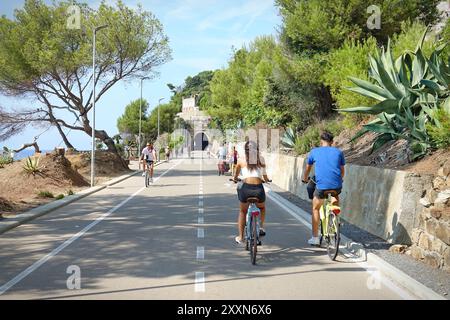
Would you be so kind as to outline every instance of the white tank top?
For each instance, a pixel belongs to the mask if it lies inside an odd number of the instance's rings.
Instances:
[[[243,167],[245,168],[241,168],[241,172],[242,178],[243,180],[249,178],[258,178],[263,179],[264,169],[265,168],[259,168],[259,167],[255,170],[249,170],[248,167]]]

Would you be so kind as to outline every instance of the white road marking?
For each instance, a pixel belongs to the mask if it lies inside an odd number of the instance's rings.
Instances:
[[[267,194],[269,199],[273,201],[288,213],[310,229],[312,229],[311,223],[307,221],[300,216],[290,208],[283,204],[281,200],[277,199],[274,195],[275,194],[271,189],[266,187],[269,192]],[[385,286],[397,294],[403,299],[410,300],[415,298],[404,289],[400,287],[385,277],[381,276],[379,279]],[[372,276],[374,272],[374,267],[369,266],[366,262],[355,262],[360,266],[365,269],[368,274]],[[284,202],[288,200],[283,199]]]
[[[200,225],[204,224],[204,218],[202,217],[198,217],[198,224]]]
[[[204,238],[204,228],[198,228],[197,231],[197,237],[200,239]]]
[[[40,267],[63,250],[68,246],[81,237],[88,231],[124,205],[144,190],[147,188],[143,187],[137,191],[126,199],[110,210],[104,214],[99,217],[69,239],[45,256],[24,270],[12,279],[0,287],[0,295],[4,294],[8,290]],[[162,177],[182,162],[181,159],[179,162],[167,170],[154,180],[154,184]]]
[[[199,208],[199,214],[204,214],[204,208]]]
[[[195,275],[195,292],[205,292],[205,276],[204,272],[196,272]]]
[[[197,247],[197,260],[204,260],[205,252],[205,251],[204,247]]]
[[[203,200],[200,200],[199,203],[199,207],[203,207],[204,203]]]

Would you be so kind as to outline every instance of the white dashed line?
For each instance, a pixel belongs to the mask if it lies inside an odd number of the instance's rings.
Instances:
[[[195,292],[205,292],[205,276],[204,272],[196,272],[195,275]]]
[[[197,260],[204,260],[205,252],[204,247],[197,247]]]

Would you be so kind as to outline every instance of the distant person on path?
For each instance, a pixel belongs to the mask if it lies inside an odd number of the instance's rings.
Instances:
[[[234,172],[238,162],[238,153],[235,146],[234,145],[230,154],[230,158],[231,172],[232,176],[234,176],[235,172]]]
[[[318,231],[320,218],[320,209],[324,202],[325,197],[324,192],[327,191],[336,191],[337,195],[339,195],[342,189],[343,180],[345,173],[345,158],[343,152],[339,149],[335,147],[332,147],[334,138],[332,134],[326,131],[321,134],[321,147],[315,148],[310,152],[307,162],[307,166],[302,179],[302,183],[308,183],[310,179],[309,174],[315,164],[316,189],[314,193],[312,208],[312,237],[307,243],[314,246],[320,245],[320,239],[318,235]],[[338,204],[340,198],[337,196],[336,201]]]
[[[169,146],[166,146],[165,151],[166,161],[169,162],[170,154],[170,150]]]
[[[148,142],[146,147],[142,150],[141,157],[141,161],[143,161],[143,168],[144,170],[142,176],[145,176],[146,168],[146,166],[149,166],[150,172],[150,181],[152,184],[153,180],[153,174],[154,162],[157,160],[156,151],[154,148],[152,143]]]

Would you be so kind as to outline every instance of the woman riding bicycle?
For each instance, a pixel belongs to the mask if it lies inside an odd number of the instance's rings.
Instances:
[[[266,166],[263,157],[261,157],[257,143],[248,140],[245,145],[245,158],[238,161],[236,167],[233,178],[234,182],[238,181],[239,172],[241,174],[243,183],[239,185],[237,191],[240,204],[240,212],[238,220],[238,227],[239,235],[235,237],[235,241],[239,244],[243,244],[244,238],[244,232],[246,221],[246,216],[249,204],[247,203],[247,199],[253,197],[257,198],[260,200],[256,205],[261,211],[261,220],[260,237],[265,235],[264,225],[265,217],[265,192],[263,186],[263,182],[269,182],[266,172]]]

